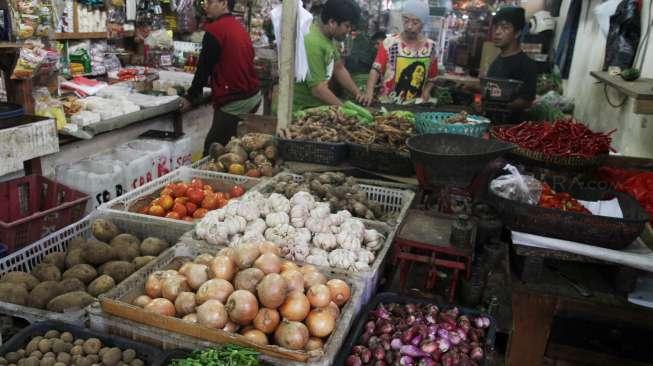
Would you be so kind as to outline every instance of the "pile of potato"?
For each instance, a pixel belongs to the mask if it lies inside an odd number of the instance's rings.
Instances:
[[[117,226],[109,220],[99,219],[92,223],[93,238],[86,241],[79,236],[71,241],[66,252],[49,253],[30,273],[19,271],[8,272],[0,278],[0,301],[57,312],[81,309],[95,301],[97,296],[109,290],[164,251],[170,246],[166,241],[158,238],[150,237],[141,241],[133,235],[120,232]]]
[[[123,365],[138,366],[144,366],[144,362],[137,358],[136,352],[132,349],[121,350],[115,347],[111,348],[104,346],[98,338],[77,339],[69,332],[60,332],[56,330],[50,330],[42,336],[34,337],[22,348],[16,351],[7,353],[0,358],[0,365],[45,366],[65,366],[69,365],[84,366],[98,365],[115,366]]]
[[[270,177],[274,175],[278,172],[278,152],[274,136],[260,133],[249,133],[239,138],[232,138],[225,147],[218,143],[213,143],[210,148],[209,154],[211,160],[205,169],[212,171],[221,172],[238,175],[244,175],[256,178],[261,177]]]

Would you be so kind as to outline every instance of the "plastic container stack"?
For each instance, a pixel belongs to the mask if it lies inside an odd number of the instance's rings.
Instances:
[[[151,181],[157,177],[158,172],[157,167],[153,165],[153,160],[151,155],[143,155],[142,151],[135,150],[124,146],[105,151],[91,157],[90,159],[96,161],[101,161],[116,165],[120,165],[124,172],[124,177],[125,184],[123,187],[123,193],[128,192],[141,186]]]
[[[126,186],[125,176],[123,168],[118,164],[114,164],[110,162],[86,159],[70,164],[63,164],[56,167],[56,180],[61,183],[87,194],[92,198],[87,202],[86,210],[87,213],[98,207],[104,203],[123,194]]]
[[[156,178],[160,177],[171,171],[171,152],[169,144],[164,144],[160,141],[143,139],[139,139],[128,142],[121,146],[138,151],[142,154],[150,157],[152,166],[156,169]]]

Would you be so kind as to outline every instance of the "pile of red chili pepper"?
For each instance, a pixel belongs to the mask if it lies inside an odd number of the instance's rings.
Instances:
[[[594,132],[582,123],[572,120],[559,120],[554,122],[526,122],[510,127],[495,127],[492,132],[496,138],[516,144],[522,148],[555,156],[588,158],[610,152],[611,136],[617,129],[606,133]]]
[[[547,183],[542,183],[542,191],[538,205],[541,207],[557,209],[565,211],[581,213],[587,214],[591,214],[591,212],[585,208],[582,204],[568,193],[556,193]]]

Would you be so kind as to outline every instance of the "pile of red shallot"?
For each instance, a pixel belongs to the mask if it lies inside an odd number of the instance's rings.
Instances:
[[[413,366],[468,366],[479,365],[484,358],[484,348],[486,332],[490,325],[490,318],[483,316],[476,317],[461,315],[457,307],[442,311],[435,305],[430,304],[420,305],[411,303],[405,304],[389,303],[391,304],[381,304],[369,314],[363,333],[357,341],[346,361],[347,366],[373,365],[378,366],[392,365]]]

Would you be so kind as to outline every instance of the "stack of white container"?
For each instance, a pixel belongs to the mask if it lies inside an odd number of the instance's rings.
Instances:
[[[106,150],[74,163],[62,164],[56,167],[56,180],[68,186],[90,195],[91,199],[87,205],[87,213],[114,198],[139,187],[184,165],[190,165],[192,161],[191,156],[192,149],[190,136],[184,136],[173,141],[149,139],[141,139],[133,140],[114,148]]]

